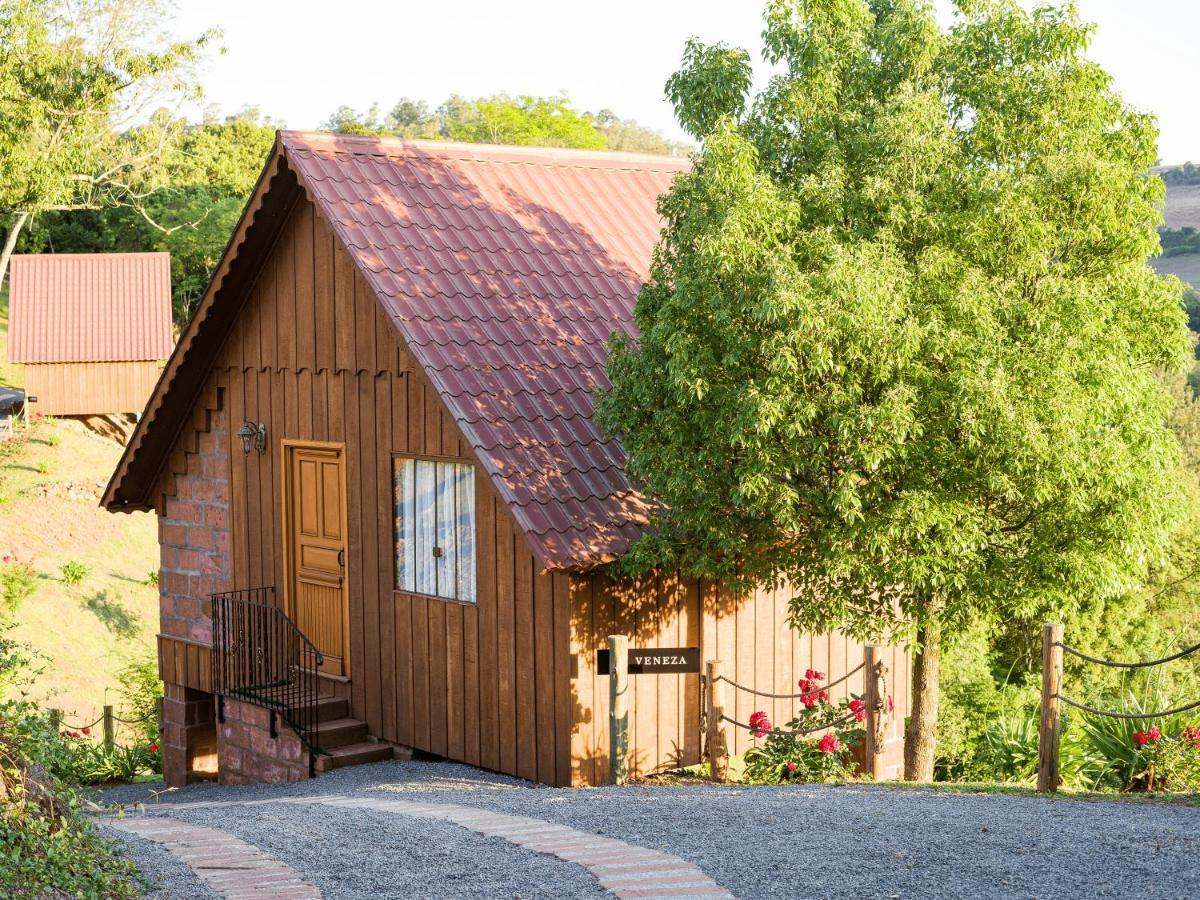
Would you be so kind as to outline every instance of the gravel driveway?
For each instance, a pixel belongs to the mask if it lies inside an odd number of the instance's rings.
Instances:
[[[955,794],[865,786],[714,787],[666,786],[564,790],[547,788],[449,763],[393,762],[350,768],[293,785],[228,787],[196,785],[163,797],[171,802],[236,801],[346,795],[456,804],[540,819],[675,855],[694,864],[741,898],[764,898],[1178,898],[1193,895],[1200,880],[1200,809],[1173,806]],[[596,880],[581,867],[443,822],[378,811],[297,804],[265,804],[252,806],[223,805],[170,811],[173,818],[227,831],[294,867],[328,898],[604,897]],[[213,895],[160,849],[141,839],[125,837],[144,872],[162,886],[161,897]],[[105,800],[127,802],[146,796],[145,784],[108,790]]]

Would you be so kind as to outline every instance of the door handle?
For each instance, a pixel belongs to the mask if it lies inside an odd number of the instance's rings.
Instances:
[[[338,552],[337,558],[339,566],[340,567],[344,568],[345,564],[345,548],[340,548]]]

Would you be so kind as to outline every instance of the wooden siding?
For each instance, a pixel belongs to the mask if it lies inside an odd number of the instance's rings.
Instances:
[[[394,591],[392,469],[394,456],[412,455],[477,463],[422,371],[415,371],[369,288],[312,205],[301,200],[284,227],[215,363],[210,388],[224,388],[230,420],[232,585],[283,585],[282,440],[345,443],[349,516],[346,572],[350,602],[351,701],[354,715],[366,719],[372,734],[390,741],[548,783],[565,784],[570,779],[567,576],[537,574],[535,559],[482,469],[475,464],[477,535],[477,602],[472,604]],[[267,424],[268,453],[244,455],[236,431],[244,420]]]
[[[211,651],[209,646],[160,634],[157,638],[158,642],[159,668],[160,677],[166,682],[205,691],[212,691]]]
[[[597,785],[607,780],[609,687],[607,676],[596,674],[596,658],[611,633],[628,634],[635,648],[700,646],[702,661],[721,659],[725,677],[759,691],[777,694],[794,693],[807,668],[815,668],[834,681],[862,662],[862,646],[837,633],[820,635],[798,634],[787,623],[789,591],[759,591],[737,603],[729,593],[713,585],[670,577],[647,578],[636,584],[617,583],[601,575],[571,577],[571,700],[576,713],[571,739],[572,783]],[[630,675],[630,773],[636,776],[701,762],[701,678],[695,675]],[[898,766],[904,717],[908,708],[909,657],[901,647],[890,647],[883,653],[888,691],[895,698],[895,713],[888,722],[887,747],[889,765]],[[726,714],[744,724],[755,710],[764,710],[775,725],[783,725],[797,714],[797,701],[761,698],[725,685]],[[728,725],[731,754],[742,754],[753,745],[747,731]],[[830,692],[833,702],[864,691],[863,676],[859,674]]]
[[[96,415],[116,413],[141,413],[154,388],[162,370],[162,361],[129,361],[123,362],[55,363],[28,364],[24,366],[25,395],[37,398],[37,402],[30,404],[30,412],[48,415]]]

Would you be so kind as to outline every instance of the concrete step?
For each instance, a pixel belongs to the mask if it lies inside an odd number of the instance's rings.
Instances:
[[[368,736],[368,730],[365,722],[350,718],[341,718],[321,722],[317,733],[315,737],[317,745],[323,750],[329,750],[347,745],[365,742]]]
[[[390,744],[371,741],[363,741],[335,748],[318,756],[316,760],[316,769],[321,773],[348,766],[393,759],[393,750]]]

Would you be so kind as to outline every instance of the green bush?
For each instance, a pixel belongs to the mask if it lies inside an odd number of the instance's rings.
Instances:
[[[1122,791],[1185,790],[1200,790],[1200,779],[1190,780],[1187,764],[1191,748],[1200,754],[1200,748],[1191,747],[1186,737],[1200,720],[1191,720],[1183,715],[1155,718],[1118,719],[1083,714],[1078,723],[1082,741],[1091,754],[1091,764],[1080,773],[1085,782],[1084,786]],[[1152,693],[1140,697],[1130,692],[1114,711],[1136,715],[1164,708],[1170,702],[1160,694]],[[1200,770],[1200,759],[1195,763]]]
[[[150,652],[126,663],[117,673],[122,701],[121,718],[134,724],[141,741],[147,744],[157,744],[160,740],[158,705],[164,693],[163,683],[159,676],[157,657]]]
[[[0,896],[19,898],[78,896],[111,898],[140,897],[142,883],[134,865],[117,851],[116,844],[102,837],[86,816],[88,806],[68,778],[73,750],[44,711],[26,699],[11,699],[28,687],[30,659],[24,650],[0,633],[0,743]]]
[[[0,621],[13,614],[21,603],[36,591],[36,576],[32,566],[28,563],[20,560],[14,555],[5,555],[0,561]]]
[[[70,560],[63,563],[60,567],[61,578],[64,583],[70,586],[76,585],[82,582],[90,573],[90,568],[83,563],[74,560]]]
[[[766,739],[745,753],[744,779],[752,783],[811,782],[843,781],[854,777],[852,750],[863,739],[863,730],[854,723],[866,718],[862,698],[855,696],[833,704],[821,684],[825,677],[824,673],[808,670],[799,685],[804,694],[801,700],[804,707],[796,718],[788,722],[784,729],[776,731],[763,711],[754,713],[749,722],[755,737]],[[786,732],[823,728],[830,729],[823,735],[793,735]],[[841,722],[849,716],[851,722]]]

